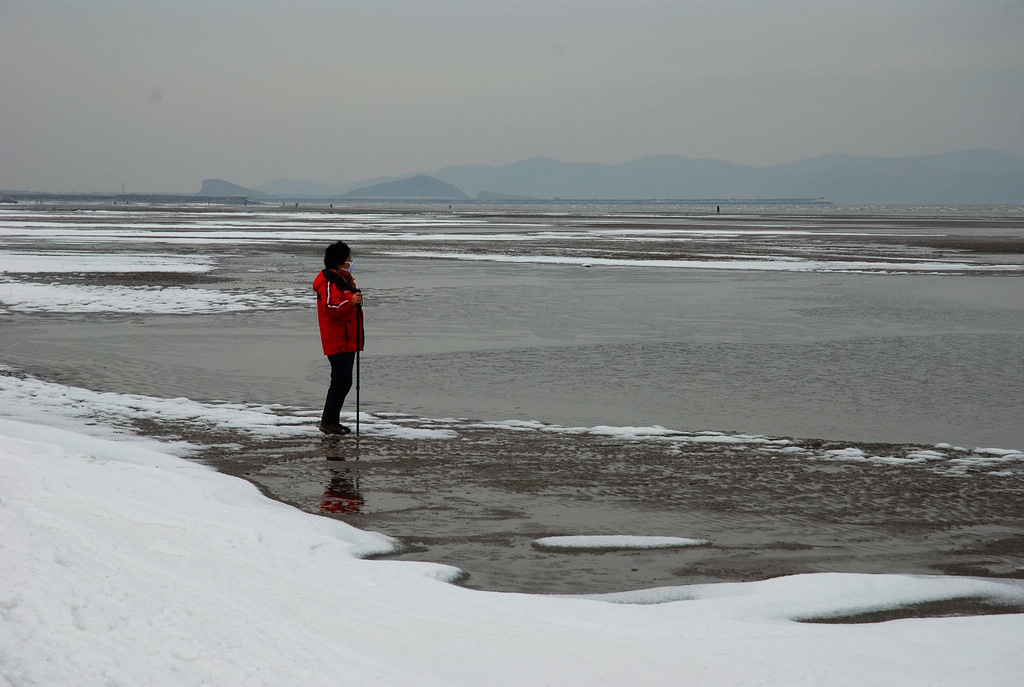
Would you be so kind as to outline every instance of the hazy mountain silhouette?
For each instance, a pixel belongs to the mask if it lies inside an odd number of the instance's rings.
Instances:
[[[197,196],[222,198],[227,197],[242,197],[256,199],[268,198],[268,195],[258,191],[240,186],[220,179],[207,179],[202,181],[201,189]]]
[[[647,157],[623,164],[561,163],[543,156],[502,167],[473,166],[444,168],[432,175],[457,186],[470,195],[489,192],[546,198],[603,199],[693,199],[826,198],[839,203],[945,204],[1024,203],[1024,159],[991,150],[974,150],[946,154],[899,158],[871,158],[835,154],[773,167],[750,167],[717,160],[693,159],[668,155]]]
[[[253,191],[218,181],[217,189],[235,189],[222,195],[259,197],[260,192],[276,199],[348,199],[355,198],[459,200],[474,197],[485,200],[531,199],[628,200],[828,199],[841,204],[1024,204],[1024,159],[993,150],[979,149],[915,157],[868,157],[834,154],[771,167],[752,167],[711,159],[694,159],[671,155],[650,156],[622,164],[566,163],[542,156],[499,167],[480,165],[446,167],[433,173],[397,178],[382,178],[340,186],[279,178]]]
[[[376,184],[355,189],[344,194],[343,198],[433,199],[454,200],[464,200],[469,197],[461,190],[455,186],[427,175],[418,175],[408,178]]]

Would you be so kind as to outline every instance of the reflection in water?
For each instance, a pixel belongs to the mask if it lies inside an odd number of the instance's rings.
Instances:
[[[325,489],[320,506],[320,513],[343,514],[354,514],[359,513],[361,508],[364,504],[364,499],[359,491],[358,477],[352,477],[349,469],[335,469],[330,470],[331,478]]]

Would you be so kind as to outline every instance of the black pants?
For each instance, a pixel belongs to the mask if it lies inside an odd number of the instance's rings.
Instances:
[[[340,413],[345,399],[352,386],[353,378],[353,368],[356,352],[344,352],[327,356],[331,366],[331,381],[322,415],[321,424],[326,425],[339,424]]]

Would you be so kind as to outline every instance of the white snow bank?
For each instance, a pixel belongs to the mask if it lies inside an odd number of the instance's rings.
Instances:
[[[472,253],[424,251],[383,251],[382,255],[403,258],[440,258],[463,261],[580,266],[590,267],[597,266],[617,268],[631,267],[747,271],[761,271],[900,274],[913,273],[964,273],[976,271],[1021,272],[1024,267],[1012,264],[986,265],[935,259],[858,261],[811,259],[783,256],[759,256],[755,258],[740,256],[696,257],[692,259],[645,259],[580,257],[569,255],[512,255],[501,253]]]
[[[842,573],[822,573],[810,575],[797,575],[750,583],[724,583],[648,589],[608,594],[589,595],[585,597],[618,603],[641,604],[663,604],[679,601],[695,601],[708,602],[712,613],[739,619],[756,617],[781,621],[830,619],[951,599],[991,599],[1012,603],[1024,600],[1024,585],[1018,583],[1008,587],[1001,582],[959,577],[892,575],[873,575]],[[937,619],[890,622],[930,624]]]
[[[817,625],[793,620],[938,600],[975,597],[1021,604],[1024,594],[1018,582],[942,577],[830,574],[798,576],[747,584],[698,585],[599,598],[560,598],[472,591],[444,583],[457,573],[445,565],[356,559],[393,546],[391,539],[267,500],[250,484],[124,439],[117,442],[0,418],[0,684],[213,685],[623,685],[956,685],[1017,686],[1024,671],[1024,614],[897,621],[862,625]]]
[[[0,251],[0,272],[21,273],[112,273],[147,272],[192,273],[207,272],[213,269],[213,257],[193,255],[187,257],[174,255],[130,253],[104,254],[62,251],[58,252],[24,252]]]
[[[0,405],[8,417],[29,422],[53,422],[56,417],[94,435],[110,427],[130,430],[138,420],[183,424],[193,428],[234,430],[262,439],[315,434],[318,411],[274,404],[206,402],[94,391],[47,382],[31,376],[22,376],[0,363]],[[617,441],[666,443],[670,445],[748,446],[761,451],[805,459],[927,469],[943,474],[963,476],[978,472],[993,474],[1018,474],[1024,467],[1024,452],[1014,449],[980,448],[971,450],[944,444],[908,450],[904,456],[871,456],[861,448],[819,449],[798,445],[791,439],[709,431],[685,432],[658,427],[567,427],[535,421],[476,422],[451,418],[434,420],[394,413],[359,414],[361,434],[399,439],[457,439],[464,430],[492,429],[509,431],[606,437]],[[355,424],[355,412],[342,414],[343,423]]]
[[[533,544],[541,548],[593,550],[676,548],[705,545],[710,542],[703,540],[677,537],[659,536],[613,535],[578,535],[574,536],[556,536],[546,537],[534,540]]]
[[[183,314],[208,314],[238,311],[283,309],[309,304],[309,294],[303,289],[266,289],[258,292],[180,287],[138,286],[25,283],[0,281],[0,304],[14,312],[105,313]]]
[[[30,422],[53,422],[57,418],[89,433],[111,435],[112,430],[130,429],[133,423],[141,420],[165,423],[184,423],[203,430],[218,428],[240,431],[257,438],[317,435],[315,426],[319,419],[319,411],[302,410],[278,404],[232,403],[223,401],[199,402],[184,398],[164,398],[141,395],[100,392],[48,382],[31,376],[20,377],[13,375],[10,368],[0,364],[0,399],[7,417]],[[458,436],[453,430],[441,428],[406,427],[366,413],[360,413],[361,432],[369,436],[385,436],[401,439],[448,439]],[[343,420],[354,423],[356,413],[343,413]]]

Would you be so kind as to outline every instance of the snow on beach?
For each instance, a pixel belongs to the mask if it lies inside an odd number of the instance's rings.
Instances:
[[[0,311],[32,313],[45,312],[68,313],[198,314],[250,310],[269,310],[308,305],[308,291],[300,288],[264,289],[257,293],[244,290],[208,289],[177,286],[145,286],[99,285],[28,282],[14,280],[7,274],[59,274],[69,272],[76,274],[133,273],[142,272],[189,274],[208,272],[214,268],[215,260],[211,257],[132,254],[111,256],[86,253],[64,254],[38,252],[15,253],[0,251]]]
[[[6,372],[0,376],[0,618],[0,674],[9,684],[416,684],[643,684],[1016,685],[1024,665],[1020,644],[1024,614],[914,619],[854,625],[802,622],[967,598],[1018,610],[1024,602],[1024,585],[1017,581],[938,576],[811,574],[743,584],[711,584],[638,590],[593,597],[556,597],[475,591],[452,585],[460,571],[441,564],[363,560],[359,557],[393,550],[396,540],[270,501],[249,483],[180,458],[190,447],[137,438],[127,430],[133,417],[230,425],[268,436],[308,430],[308,417],[281,407],[211,403],[88,392]],[[606,548],[670,544],[650,537],[555,537],[548,543],[583,547],[581,555],[599,555]],[[367,417],[369,428],[401,439],[421,436],[399,419]],[[661,428],[626,428],[621,431],[640,440],[667,441],[673,433]],[[437,440],[457,435],[458,421],[436,421]],[[703,544],[678,536],[672,546]]]
[[[406,258],[440,258],[467,261],[546,264],[551,265],[575,265],[583,267],[633,267],[717,270],[863,273],[961,273],[982,269],[999,272],[1020,272],[1022,267],[1015,265],[987,265],[982,267],[963,262],[943,260],[869,261],[816,260],[781,256],[762,256],[756,259],[738,259],[729,256],[703,257],[691,259],[633,259],[540,255],[474,254],[451,252],[442,253],[421,251],[384,251],[384,255]]]
[[[832,574],[805,575],[745,584],[698,585],[592,598],[563,598],[471,591],[449,584],[458,571],[443,565],[358,559],[394,547],[392,539],[269,501],[249,484],[125,438],[114,440],[4,419],[0,423],[0,543],[0,673],[9,684],[417,684],[643,684],[1014,685],[1024,667],[1019,639],[1024,628],[1023,614],[902,620],[867,624],[812,624],[799,621],[950,599],[983,598],[995,603],[1022,603],[1024,590],[1020,583],[966,578]]]
[[[568,427],[536,421],[477,422],[454,418],[428,419],[393,413],[360,413],[361,430],[365,435],[401,439],[459,439],[463,430],[488,429],[573,435],[582,434],[611,437],[633,442],[660,442],[680,448],[691,445],[730,445],[756,447],[782,455],[814,461],[866,463],[930,470],[943,474],[963,476],[982,471],[992,474],[1012,474],[1024,471],[1024,450],[987,447],[970,448],[941,444],[926,448],[907,446],[902,455],[875,455],[855,446],[843,448],[818,448],[792,439],[713,431],[683,432],[659,426],[637,427]],[[101,431],[118,433],[131,430],[140,422],[157,422],[166,427],[176,423],[206,430],[217,428],[241,432],[256,438],[295,437],[309,432],[320,412],[275,404],[194,401],[186,398],[168,399],[143,395],[93,391],[42,380],[0,364],[0,399],[5,417],[28,422],[51,423],[58,418]],[[354,423],[356,414],[342,413],[346,422]],[[183,452],[190,448],[185,444],[177,444]]]
[[[166,426],[177,423],[208,430],[215,428],[228,429],[263,438],[282,437],[308,434],[319,417],[319,411],[301,410],[277,404],[213,402],[199,402],[184,398],[167,399],[143,395],[100,392],[48,382],[31,376],[20,376],[4,365],[0,365],[0,399],[5,417],[28,422],[51,423],[56,420],[89,427],[92,432],[101,432],[103,436],[120,436],[141,421],[161,423]],[[408,427],[399,422],[362,413],[363,430],[367,435],[407,439],[452,438],[458,435],[450,428]],[[182,450],[191,450],[187,444],[176,444]]]
[[[71,271],[77,273],[150,272],[197,273],[207,272],[213,269],[213,259],[208,256],[190,256],[186,258],[177,255],[157,254],[119,254],[115,256],[83,252],[74,253],[50,251],[26,251],[22,252],[0,251],[0,272],[23,273],[57,273]]]
[[[1020,275],[1024,267],[1015,261],[996,263],[960,251],[941,255],[911,250],[900,256],[871,244],[871,239],[907,237],[942,239],[944,233],[902,234],[899,227],[868,218],[839,220],[838,224],[800,218],[766,222],[751,216],[717,217],[713,226],[701,215],[622,214],[612,218],[586,214],[546,213],[508,216],[493,224],[486,214],[413,212],[407,214],[359,212],[337,214],[315,210],[295,214],[255,209],[234,212],[209,210],[188,212],[152,208],[137,213],[127,208],[122,210],[94,209],[87,211],[0,209],[0,241],[52,241],[66,246],[91,247],[130,242],[141,245],[221,247],[243,242],[249,244],[320,243],[330,236],[344,234],[351,243],[396,247],[377,251],[377,255],[404,258],[445,258],[451,260],[622,268],[666,268],[700,270],[890,274],[979,274]],[[671,242],[674,251],[685,249],[691,252],[677,258],[666,255],[608,257],[609,249],[616,254],[632,249],[638,241]],[[0,271],[21,271],[8,266],[25,262],[16,253],[0,254]],[[856,250],[821,249],[820,241],[856,243]],[[630,216],[639,226],[621,226]],[[460,250],[474,244],[490,249]]]
[[[7,283],[0,281],[0,310],[30,313],[45,312],[165,314],[213,314],[236,311],[281,309],[308,304],[308,294],[303,289],[269,289],[257,294],[249,292],[179,287],[133,286],[105,286],[23,283]]]

